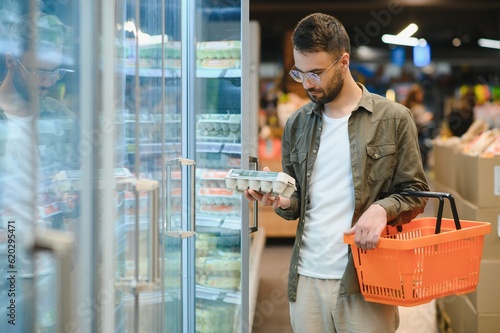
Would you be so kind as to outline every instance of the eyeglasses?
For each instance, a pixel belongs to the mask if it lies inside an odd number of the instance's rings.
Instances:
[[[46,79],[53,81],[57,81],[63,78],[66,73],[69,72],[74,72],[73,70],[60,68],[50,71],[38,70],[34,71],[30,71],[24,66],[20,60],[16,59],[16,60],[27,73],[41,81],[41,80]]]
[[[315,73],[311,72],[304,73],[298,70],[292,69],[289,73],[293,80],[299,83],[303,83],[304,79],[308,80],[307,81],[316,85],[320,83],[321,81],[321,77],[332,67],[339,61],[343,54],[341,54],[324,72],[319,75]]]

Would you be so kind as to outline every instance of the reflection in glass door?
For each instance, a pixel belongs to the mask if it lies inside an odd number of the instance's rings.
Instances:
[[[0,309],[0,332],[60,332],[70,317],[70,280],[72,268],[73,233],[78,223],[80,208],[77,182],[80,156],[78,149],[78,111],[71,102],[71,93],[75,88],[75,48],[68,41],[74,37],[71,21],[72,7],[68,5],[57,11],[49,10],[35,1],[3,1],[0,5],[0,58],[1,62],[0,95]]]
[[[78,330],[83,333],[110,332],[246,332],[248,316],[248,209],[239,196],[224,189],[224,176],[230,168],[248,168],[248,147],[245,124],[245,65],[242,34],[249,2],[236,0],[222,2],[167,0],[66,1],[41,0],[20,0],[0,2],[1,83],[0,88],[0,204],[1,332],[58,332]],[[31,30],[21,27],[26,18]]]

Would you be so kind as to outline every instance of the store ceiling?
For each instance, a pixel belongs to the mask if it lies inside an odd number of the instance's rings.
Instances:
[[[343,22],[350,36],[353,47],[364,45],[388,53],[389,47],[381,41],[382,34],[396,34],[412,22],[418,25],[419,29],[413,36],[420,38],[425,38],[431,47],[433,58],[454,61],[466,59],[480,63],[485,61],[500,66],[500,50],[480,48],[477,43],[477,38],[487,38],[500,40],[500,0],[393,0],[389,1],[373,0],[309,0],[250,0],[250,19],[258,21],[261,29],[262,61],[279,61],[283,54],[283,42],[286,31],[292,30],[301,18],[313,12],[324,12],[335,16]],[[460,38],[462,42],[460,47],[454,47],[451,41],[455,38]]]

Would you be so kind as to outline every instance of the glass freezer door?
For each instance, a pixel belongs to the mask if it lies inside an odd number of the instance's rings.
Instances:
[[[188,73],[190,79],[187,115],[195,128],[188,128],[192,134],[186,145],[188,156],[194,156],[197,164],[196,193],[196,235],[193,254],[187,258],[194,261],[187,274],[194,277],[194,292],[192,300],[195,305],[194,311],[188,312],[189,321],[194,321],[194,328],[188,332],[222,333],[247,332],[249,311],[249,240],[248,203],[239,193],[226,189],[225,178],[230,169],[249,168],[249,153],[248,144],[250,123],[257,120],[248,118],[247,87],[248,73],[245,32],[248,26],[248,1],[235,0],[222,1],[194,1],[187,10],[188,16],[192,18],[188,38],[197,42],[188,56],[194,69]]]
[[[118,108],[116,126],[116,167],[123,167],[131,171],[132,177],[128,182],[123,182],[123,192],[119,194],[122,203],[116,225],[116,246],[115,263],[117,267],[115,283],[124,287],[115,289],[115,332],[182,332],[182,269],[185,238],[192,236],[182,223],[189,217],[184,213],[189,209],[183,198],[191,192],[182,185],[191,173],[194,177],[194,163],[181,158],[182,108],[181,97],[181,53],[180,48],[181,0],[127,0],[118,2],[117,33],[118,51],[116,55],[117,73],[117,100]]]
[[[249,312],[248,306],[249,232],[247,203],[242,204],[242,196],[226,189],[224,178],[230,168],[249,168],[248,127],[241,124],[257,121],[246,112],[247,84],[246,79],[248,68],[244,45],[248,16],[248,1],[235,0],[221,1],[197,0],[127,0],[118,14],[119,50],[116,61],[124,76],[117,87],[122,99],[117,128],[117,151],[122,151],[124,158],[115,166],[128,168],[137,182],[143,179],[158,181],[159,189],[159,236],[161,274],[160,285],[148,285],[151,289],[140,292],[129,288],[121,298],[117,296],[116,327],[134,327],[135,331],[182,332],[248,332]],[[119,276],[125,281],[141,282],[140,277],[149,277],[152,248],[146,240],[157,231],[150,219],[151,212],[137,207],[150,201],[149,195],[132,191],[125,195],[121,224],[127,225],[119,243],[129,245],[117,252],[117,262],[124,263],[124,273],[130,268],[130,276]]]

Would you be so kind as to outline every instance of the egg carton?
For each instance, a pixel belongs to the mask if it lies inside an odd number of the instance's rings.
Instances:
[[[295,183],[295,179],[285,173],[281,172],[258,171],[252,170],[230,169],[225,179],[226,183],[226,188],[236,190],[234,191],[243,192],[248,189],[252,189],[262,194],[271,193],[272,196],[280,196],[288,198],[291,196],[296,189]]]
[[[200,114],[197,119],[197,129],[204,135],[216,135],[220,134],[227,135],[230,133],[239,133],[241,129],[241,115],[233,114]]]

